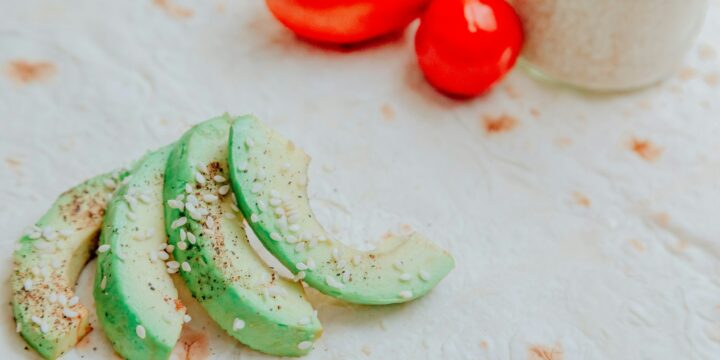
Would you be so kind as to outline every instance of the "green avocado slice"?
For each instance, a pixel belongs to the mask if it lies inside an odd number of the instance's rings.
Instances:
[[[322,331],[316,313],[306,298],[301,284],[283,279],[267,266],[251,247],[244,230],[242,213],[238,209],[228,182],[227,147],[231,118],[227,115],[198,124],[186,133],[173,149],[166,166],[164,190],[166,231],[174,248],[174,259],[182,264],[179,271],[192,294],[222,328],[239,341],[256,350],[270,354],[284,356],[300,356],[308,353]]]
[[[180,335],[186,309],[178,299],[178,295],[164,261],[169,257],[165,251],[168,244],[163,222],[163,177],[165,166],[171,147],[166,147],[148,154],[134,165],[128,183],[120,187],[108,205],[101,233],[94,289],[97,313],[102,327],[117,353],[127,359],[168,359]]]
[[[432,289],[454,266],[454,261],[450,254],[434,245],[419,234],[388,238],[373,252],[362,252],[331,239],[316,219],[310,206],[307,195],[307,169],[310,159],[303,151],[252,116],[245,116],[236,120],[232,126],[229,147],[230,174],[233,188],[238,200],[241,211],[264,246],[288,268],[312,287],[326,294],[349,302],[363,304],[387,304],[405,302],[422,296]]]
[[[61,194],[52,206],[20,240],[17,248],[13,255],[14,269],[11,276],[12,298],[11,302],[17,330],[30,346],[46,359],[56,359],[71,348],[91,330],[88,321],[88,312],[74,294],[74,287],[78,277],[97,245],[97,235],[100,229],[107,202],[125,174],[121,171],[95,177]]]

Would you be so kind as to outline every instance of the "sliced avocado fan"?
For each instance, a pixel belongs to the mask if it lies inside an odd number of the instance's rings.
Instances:
[[[222,328],[239,341],[256,350],[270,354],[284,356],[298,356],[307,354],[322,331],[315,312],[306,298],[301,284],[282,279],[262,261],[249,244],[243,225],[243,219],[228,183],[227,148],[229,131],[232,120],[229,116],[222,116],[197,125],[187,132],[173,149],[166,167],[164,193],[166,230],[174,247],[174,259],[180,263],[179,271],[192,294]]]
[[[88,322],[88,311],[74,294],[74,286],[81,271],[89,259],[97,244],[96,238],[100,229],[107,202],[125,174],[117,172],[95,177],[61,194],[49,210],[19,241],[18,247],[13,256],[14,268],[11,278],[12,294],[12,308],[18,331],[30,346],[46,359],[56,359],[75,345],[90,329]]]
[[[238,200],[240,208],[253,230],[265,247],[298,277],[323,293],[349,302],[363,304],[385,304],[405,302],[422,296],[432,289],[454,266],[454,260],[447,252],[437,247],[417,233],[387,239],[373,252],[362,252],[331,239],[316,219],[309,204],[307,193],[307,169],[310,159],[302,150],[251,116],[245,116],[237,119],[232,126],[229,144],[229,161],[232,186]]]
[[[164,260],[168,260],[167,239],[164,229],[163,212],[163,177],[165,166],[171,147],[165,147],[142,158],[131,170],[130,180],[118,190],[108,206],[101,233],[94,289],[97,313],[102,327],[117,353],[127,359],[168,359],[179,337],[186,310],[180,301]]]

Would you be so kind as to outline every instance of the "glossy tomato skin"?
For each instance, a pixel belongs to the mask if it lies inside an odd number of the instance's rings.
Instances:
[[[266,0],[266,4],[273,15],[283,24],[299,36],[315,42],[334,44],[350,44],[362,42],[394,33],[402,30],[422,13],[429,0]]]
[[[504,76],[514,65],[522,47],[523,35],[520,21],[512,7],[505,0],[436,0],[431,3],[422,17],[415,39],[415,48],[420,67],[429,83],[442,92],[455,97],[470,97],[483,93]]]

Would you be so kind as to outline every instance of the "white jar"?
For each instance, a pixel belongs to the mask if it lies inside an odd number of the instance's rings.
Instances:
[[[614,91],[635,89],[656,83],[672,73],[695,38],[704,19],[708,4],[708,0],[511,0],[523,23],[525,40],[522,56],[523,62],[531,71],[543,77],[585,89],[604,91]]]

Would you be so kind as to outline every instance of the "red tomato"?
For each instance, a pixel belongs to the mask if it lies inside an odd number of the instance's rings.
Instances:
[[[274,16],[287,27],[301,37],[317,42],[337,44],[345,44],[361,42],[400,31],[420,15],[429,0],[266,0],[266,4]]]
[[[422,17],[415,41],[415,48],[420,66],[427,80],[440,91],[452,96],[463,97],[470,97],[484,92],[505,75],[513,66],[521,49],[523,38],[521,23],[512,7],[505,0],[434,0]]]

